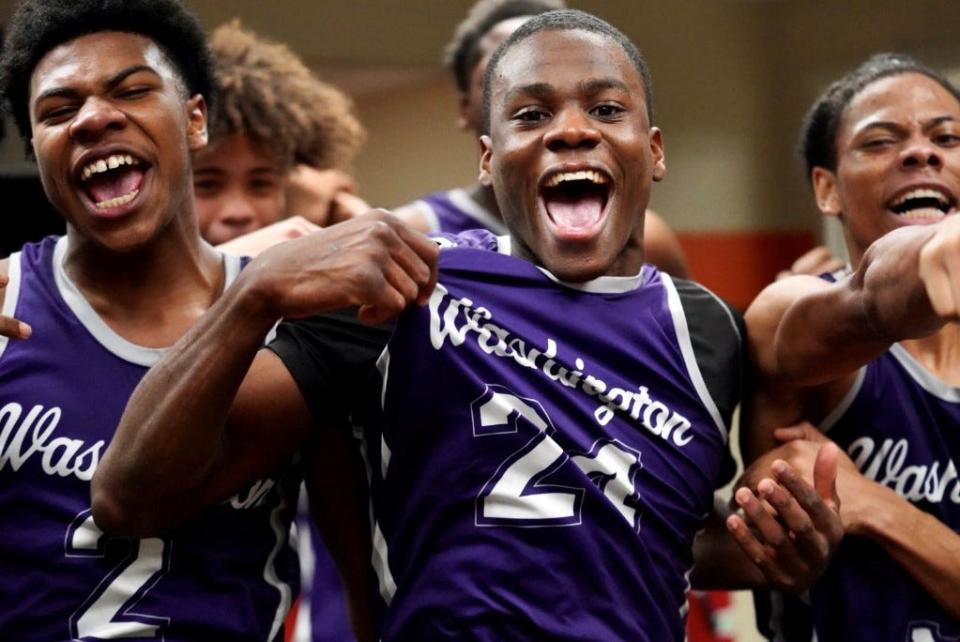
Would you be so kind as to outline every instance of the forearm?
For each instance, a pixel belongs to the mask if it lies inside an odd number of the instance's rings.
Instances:
[[[843,281],[830,285],[820,280],[800,277],[779,282],[769,289],[787,292],[767,298],[772,301],[765,318],[763,313],[747,314],[748,326],[753,321],[760,331],[751,331],[759,348],[759,365],[765,384],[774,388],[794,389],[827,383],[855,370],[886,350],[893,342],[929,335],[947,321],[934,311],[920,275],[920,255],[933,234],[932,230],[916,227],[896,230],[876,241],[863,256],[855,273]]]
[[[92,485],[92,504],[96,521],[106,531],[151,532],[178,522],[208,501],[206,482],[222,460],[229,441],[223,427],[237,390],[273,321],[263,308],[257,304],[241,278],[165,356],[144,378],[133,393],[110,446],[99,466]]]
[[[919,509],[890,489],[870,481],[876,488],[871,491],[870,510],[864,510],[855,527],[856,531],[877,541],[897,563],[901,565],[945,610],[952,618],[960,618],[960,539],[960,535],[931,515]]]

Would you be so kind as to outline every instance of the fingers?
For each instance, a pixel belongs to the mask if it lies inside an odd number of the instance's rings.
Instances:
[[[361,198],[349,192],[341,191],[334,196],[332,203],[329,223],[335,223],[355,218],[371,209],[369,205]]]
[[[734,539],[746,555],[758,568],[772,586],[792,590],[806,582],[809,575],[803,564],[803,558],[798,555],[791,539],[786,531],[776,520],[770,509],[764,506],[763,502],[748,489],[740,488],[734,497],[741,510],[743,515],[731,515],[726,522],[727,527]]]
[[[816,493],[831,510],[839,511],[840,500],[837,491],[837,475],[840,453],[839,448],[834,442],[827,442],[821,447],[815,460],[813,480]]]
[[[32,328],[27,324],[14,318],[0,315],[0,336],[22,340],[29,338],[32,333]]]

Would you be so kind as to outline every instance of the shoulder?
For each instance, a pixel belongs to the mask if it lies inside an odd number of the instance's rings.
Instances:
[[[414,201],[397,207],[391,210],[391,213],[405,223],[423,233],[437,232],[439,229],[439,225],[436,214],[431,207],[428,201],[437,198],[437,194],[430,194]]]
[[[695,383],[700,380],[716,406],[721,418],[727,426],[734,409],[741,399],[745,357],[744,342],[745,331],[742,315],[710,290],[694,282],[683,279],[671,279],[676,291],[680,314],[675,323],[681,349]]]

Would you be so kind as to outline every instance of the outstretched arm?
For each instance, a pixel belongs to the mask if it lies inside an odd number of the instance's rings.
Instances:
[[[375,324],[398,314],[410,301],[425,302],[436,280],[437,246],[384,213],[374,213],[284,244],[264,253],[246,268],[236,282],[144,378],[132,396],[114,438],[92,481],[92,504],[96,521],[104,530],[142,536],[171,527],[241,488],[244,484],[268,472],[290,456],[313,429],[312,416],[292,376],[275,354],[259,350],[266,333],[278,317],[294,318],[358,305],[360,320]]]
[[[794,389],[826,383],[853,371],[883,352],[895,341],[929,335],[947,323],[960,318],[960,220],[949,216],[944,222],[930,226],[901,228],[887,234],[870,246],[857,269],[850,277],[832,285],[814,277],[797,276],[776,282],[765,289],[747,311],[746,320],[755,362],[765,386],[771,388],[786,387]]]

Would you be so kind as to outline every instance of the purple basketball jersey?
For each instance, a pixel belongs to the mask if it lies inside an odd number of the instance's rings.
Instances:
[[[111,438],[132,390],[163,351],[130,344],[112,331],[87,302],[62,269],[67,240],[48,238],[11,256],[3,313],[27,321],[33,328],[33,337],[24,341],[0,341],[0,518],[0,639],[14,641],[109,640],[274,640],[279,634],[296,585],[297,563],[287,541],[299,477],[291,467],[257,484],[162,537],[138,540],[105,535],[91,520],[89,481]],[[236,257],[224,257],[228,284],[241,266]]]
[[[386,609],[383,640],[622,640],[659,642],[684,639],[686,576],[693,564],[691,544],[712,506],[714,488],[732,471],[726,432],[739,376],[740,337],[730,310],[696,285],[676,282],[647,265],[637,277],[604,277],[584,284],[564,285],[532,264],[502,253],[508,240],[477,231],[441,241],[449,247],[441,253],[439,283],[428,306],[410,308],[398,321],[370,379],[352,378],[344,386],[364,385],[369,397],[358,394],[354,417],[364,428],[364,446],[370,468],[374,517],[374,563]],[[322,357],[297,328],[287,328],[273,346],[302,386],[326,400],[338,398],[315,384],[298,352]],[[695,322],[707,321],[713,334],[706,337],[685,309],[682,291],[695,291],[701,306]],[[350,370],[328,363],[338,375]]]
[[[960,533],[960,481],[957,469],[960,453],[960,389],[946,385],[915,360],[901,345],[895,344],[885,353],[861,369],[853,386],[841,403],[820,424],[820,429],[843,448],[867,477],[888,487]],[[858,536],[846,536],[831,563],[805,601],[775,594],[758,622],[773,639],[808,642],[815,633],[818,642],[960,642],[960,622],[948,616],[932,597],[872,539]],[[820,276],[832,282],[844,277],[844,271]]]
[[[955,531],[960,532],[960,481],[957,470],[960,454],[960,389],[948,386],[923,367],[898,343],[861,370],[854,386],[838,408],[821,423],[821,429],[845,449],[865,476],[890,488]],[[812,613],[819,642],[955,642],[960,639],[960,622],[949,616],[919,584],[874,541],[864,537],[847,536],[826,572],[811,592]]]
[[[449,191],[435,192],[415,202],[429,215],[431,231],[454,234],[473,229],[485,229],[499,235],[506,234],[506,229],[501,219],[496,215],[480,205],[469,196],[464,189],[454,189]]]

